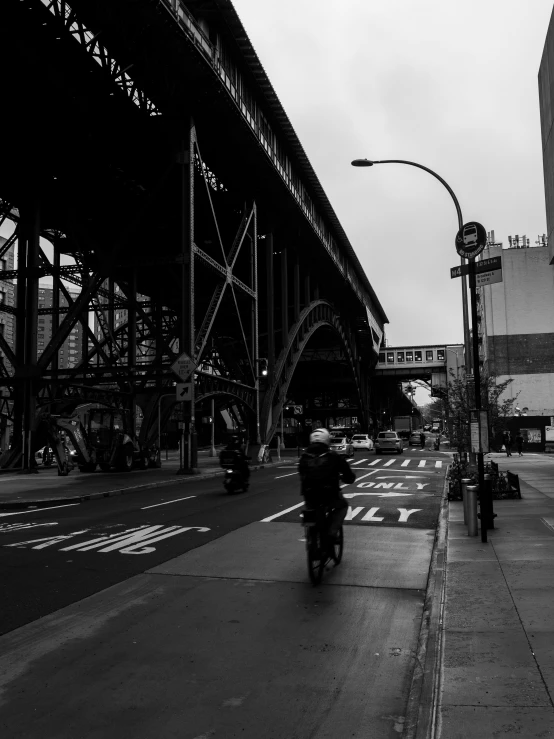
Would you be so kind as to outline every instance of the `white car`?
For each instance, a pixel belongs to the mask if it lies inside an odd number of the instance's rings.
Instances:
[[[392,431],[385,431],[379,433],[376,440],[375,448],[377,455],[385,451],[390,451],[398,453],[396,454],[401,454],[403,450],[403,442],[396,432]]]
[[[341,455],[349,457],[354,454],[354,448],[352,444],[348,442],[347,437],[332,437],[330,441],[330,449]]]
[[[371,438],[368,434],[356,434],[352,436],[351,443],[354,449],[372,450],[374,446],[373,442]]]

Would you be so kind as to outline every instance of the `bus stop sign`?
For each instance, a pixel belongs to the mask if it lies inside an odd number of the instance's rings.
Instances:
[[[487,234],[485,229],[479,222],[468,222],[461,227],[456,236],[455,243],[457,253],[463,258],[469,259],[475,257],[481,253],[486,246],[487,238]]]

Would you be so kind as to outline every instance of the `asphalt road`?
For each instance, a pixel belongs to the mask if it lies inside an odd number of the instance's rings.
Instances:
[[[61,507],[19,512],[0,511],[0,557],[3,592],[0,628],[0,653],[5,669],[0,678],[4,701],[0,726],[9,737],[149,737],[156,735],[195,739],[210,737],[396,737],[402,729],[432,547],[448,457],[434,452],[407,450],[400,456],[355,455],[356,482],[343,490],[351,503],[345,530],[345,556],[340,566],[327,572],[319,588],[308,584],[298,480],[294,461],[257,471],[247,494],[226,495],[219,477]]]

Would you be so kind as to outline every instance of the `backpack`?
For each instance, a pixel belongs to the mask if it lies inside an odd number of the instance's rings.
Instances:
[[[303,456],[301,467],[301,472],[303,487],[310,490],[319,491],[326,491],[333,492],[336,486],[337,478],[335,467],[331,456],[327,451],[319,455],[306,452]]]

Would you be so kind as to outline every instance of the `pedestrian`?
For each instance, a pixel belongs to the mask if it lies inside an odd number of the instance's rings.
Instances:
[[[425,434],[422,431],[420,434],[420,438],[421,448],[423,449],[425,448],[426,440]]]
[[[524,440],[523,435],[522,437],[521,431],[518,431],[518,433],[515,438],[516,447],[518,452],[519,456],[522,456],[522,451]]]
[[[506,451],[507,457],[508,457],[512,456],[511,451],[512,442],[512,438],[510,433],[509,431],[505,431],[503,435],[503,443]]]

